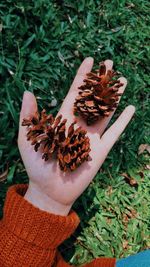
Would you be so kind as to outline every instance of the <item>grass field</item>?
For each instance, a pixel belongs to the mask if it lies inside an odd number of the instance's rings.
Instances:
[[[138,155],[139,145],[149,143],[150,110],[148,104],[148,94],[150,66],[149,62],[150,54],[149,38],[150,12],[150,2],[146,0],[136,0],[130,1],[120,0],[95,0],[67,1],[33,0],[29,1],[1,0],[0,5],[0,125],[1,132],[0,137],[0,208],[2,217],[2,208],[7,188],[16,183],[24,183],[28,181],[27,175],[19,155],[17,143],[18,120],[22,97],[24,90],[29,90],[35,93],[40,109],[44,107],[54,114],[58,111],[79,65],[86,56],[92,56],[95,60],[95,66],[100,61],[108,58],[113,60],[116,69],[120,71],[128,80],[128,86],[117,111],[114,117],[116,118],[126,105],[131,104],[136,105],[136,113],[132,121],[111,152],[90,186],[75,204],[74,208],[78,213],[81,219],[80,226],[71,239],[66,241],[64,245],[60,248],[66,259],[74,264],[81,264],[95,257],[107,256],[120,258],[137,252],[150,247],[150,194],[149,159],[147,150]]]

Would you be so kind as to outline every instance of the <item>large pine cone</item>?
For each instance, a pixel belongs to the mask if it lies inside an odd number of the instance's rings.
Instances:
[[[104,62],[102,62],[101,61],[99,70],[95,73],[91,72],[87,74],[87,78],[84,80],[84,84],[77,89],[80,89],[79,94],[76,98],[74,105],[74,114],[77,115],[81,115],[86,121],[88,125],[90,125],[97,121],[100,117],[109,116],[112,111],[116,108],[118,103],[119,97],[122,93],[118,93],[119,88],[123,85],[117,78],[118,73],[113,70],[110,70],[106,71],[106,67]]]
[[[91,149],[90,148],[90,142],[89,137],[86,136],[86,131],[80,127],[79,127],[76,129],[74,129],[74,126],[76,122],[75,122],[71,124],[68,130],[68,134],[64,142],[61,143],[58,150],[58,156],[60,167],[63,171],[71,170],[72,171],[82,164],[82,162],[90,160],[89,159],[89,153]]]
[[[32,117],[28,119],[23,119],[22,126],[28,126],[27,136],[27,140],[31,140],[31,145],[33,145],[36,152],[39,150],[42,152],[42,158],[46,161],[51,158],[55,155],[59,162],[61,170],[66,171],[70,170],[72,171],[76,169],[82,162],[89,159],[90,146],[90,142],[88,137],[86,136],[86,132],[80,127],[74,130],[74,125],[76,122],[72,123],[69,127],[67,137],[66,136],[66,125],[67,119],[62,120],[62,115],[60,115],[55,119],[52,114],[47,115],[45,110],[43,110],[40,115],[38,112]]]

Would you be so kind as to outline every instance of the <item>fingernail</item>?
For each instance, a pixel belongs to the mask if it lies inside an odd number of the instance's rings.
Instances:
[[[87,61],[90,63],[94,61],[93,57],[90,57],[90,56],[86,58],[86,62]]]

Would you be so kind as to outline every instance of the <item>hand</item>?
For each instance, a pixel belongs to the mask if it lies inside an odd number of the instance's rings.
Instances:
[[[101,166],[110,150],[131,119],[135,111],[134,106],[127,106],[120,116],[110,128],[104,133],[105,130],[114,112],[108,117],[102,119],[93,126],[87,126],[81,118],[77,117],[77,126],[81,126],[87,130],[87,134],[90,138],[91,150],[90,155],[93,161],[85,162],[73,172],[67,173],[63,173],[60,169],[56,160],[50,160],[46,162],[42,160],[40,152],[35,152],[33,147],[26,138],[26,127],[22,127],[21,124],[23,119],[33,115],[37,110],[37,105],[36,100],[33,94],[29,92],[25,92],[23,98],[22,107],[20,115],[20,122],[18,142],[20,152],[29,177],[29,187],[24,197],[34,205],[45,211],[61,215],[67,215],[76,199],[78,198],[87,187],[94,177]],[[82,84],[87,73],[91,71],[93,64],[93,59],[89,57],[84,60],[80,67],[68,93],[63,103],[59,112],[67,119],[67,126],[71,124],[74,120],[73,109],[73,105],[75,98],[78,93],[78,87]],[[119,91],[123,92],[127,83],[126,79],[122,77],[120,79],[123,84]],[[105,61],[108,70],[112,68],[113,62],[109,60]]]

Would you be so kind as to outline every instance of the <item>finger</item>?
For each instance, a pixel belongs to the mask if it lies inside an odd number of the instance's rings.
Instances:
[[[111,70],[112,70],[113,66],[113,61],[108,59],[104,61],[106,67],[106,71]]]
[[[86,77],[86,74],[90,72],[93,66],[94,60],[92,57],[87,57],[87,59],[86,57],[82,63],[79,68],[72,84],[69,92],[73,91],[74,93],[74,90],[77,90],[78,93],[78,87],[82,85],[83,81]]]
[[[26,128],[25,130],[26,127],[22,127],[22,122],[24,118],[27,118],[34,115],[36,113],[37,109],[37,104],[35,96],[30,92],[29,91],[25,91],[23,97],[21,110],[20,115],[19,129],[19,133],[21,133],[25,132]]]
[[[73,116],[73,105],[76,97],[78,93],[78,87],[82,85],[87,73],[89,73],[91,71],[93,64],[93,59],[92,57],[88,57],[83,61],[78,70],[75,78],[67,95],[65,98],[60,110],[59,113],[62,113],[64,117],[67,116],[68,118]]]
[[[101,135],[104,131],[104,130],[106,127],[111,118],[112,117],[105,117],[107,118],[102,118],[101,120],[94,125],[95,126],[94,128],[94,132],[97,131],[98,131],[100,135],[101,137]],[[106,73],[108,70],[112,70],[113,66],[113,61],[108,59],[104,61],[106,68]]]
[[[135,107],[131,105],[127,107],[126,107],[119,117],[115,122],[104,134],[101,139],[101,143],[105,149],[106,151],[106,153],[108,153],[112,147],[124,130],[130,121],[135,112]]]
[[[100,122],[99,126],[100,132],[100,136],[102,135],[110,121],[115,112],[117,108],[116,107],[112,113],[111,111],[111,113],[108,117],[104,117]],[[121,93],[123,95],[124,92],[127,85],[127,79],[124,77],[119,78],[120,81],[123,85],[119,88],[118,93]],[[118,101],[118,105],[120,101],[122,96],[120,96]]]

